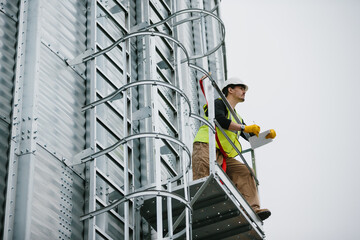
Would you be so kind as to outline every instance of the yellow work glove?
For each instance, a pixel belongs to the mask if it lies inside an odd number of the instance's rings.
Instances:
[[[244,130],[243,131],[247,133],[252,133],[256,135],[257,136],[259,136],[260,128],[258,125],[254,124],[253,125],[245,126]]]
[[[272,129],[271,128],[270,133],[267,134],[265,138],[268,139],[270,138],[273,139],[276,137],[276,133],[274,129]]]

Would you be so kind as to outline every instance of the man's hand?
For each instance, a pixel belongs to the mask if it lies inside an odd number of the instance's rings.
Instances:
[[[257,137],[259,136],[260,128],[258,125],[254,124],[253,125],[245,126],[244,130],[243,131],[247,133],[252,133],[256,135]]]
[[[276,133],[274,129],[272,129],[271,128],[270,133],[267,134],[265,138],[268,139],[270,138],[273,139],[276,137]]]

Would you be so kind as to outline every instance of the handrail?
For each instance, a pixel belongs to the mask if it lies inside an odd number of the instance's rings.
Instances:
[[[227,140],[235,150],[238,154],[242,160],[245,165],[248,169],[250,173],[254,178],[257,185],[259,185],[259,182],[257,178],[253,172],[240,151],[231,140],[227,134],[225,133],[223,129],[217,121],[216,118],[214,121],[216,125],[225,137]]]
[[[202,117],[198,115],[191,113],[190,117],[191,117],[200,121],[207,125],[215,135],[216,131],[215,129],[211,124],[211,123]]]

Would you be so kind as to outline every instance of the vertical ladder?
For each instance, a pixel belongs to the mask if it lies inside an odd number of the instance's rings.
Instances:
[[[123,239],[135,239],[139,237],[134,218],[130,222],[131,217],[137,216],[132,209],[141,213],[155,233],[153,238],[160,239],[202,239],[206,238],[215,239],[261,239],[265,238],[261,222],[225,174],[215,163],[215,141],[210,141],[211,173],[209,177],[188,183],[191,170],[191,156],[188,144],[183,139],[188,139],[185,122],[192,118],[208,125],[211,131],[210,138],[214,136],[214,110],[213,106],[214,91],[226,101],[219,88],[217,83],[203,67],[209,68],[204,59],[220,49],[224,42],[225,27],[220,18],[211,11],[195,8],[176,11],[158,22],[137,27],[135,31],[125,31],[108,46],[99,46],[94,42],[93,51],[87,52],[68,62],[72,66],[84,63],[90,64],[91,79],[95,79],[94,75],[99,59],[110,56],[113,49],[122,49],[123,73],[121,82],[114,91],[100,97],[93,82],[90,95],[91,102],[82,108],[91,116],[90,125],[96,123],[96,117],[103,114],[102,110],[103,106],[115,108],[116,101],[122,101],[123,107],[122,138],[115,134],[111,141],[106,141],[111,144],[102,146],[99,141],[103,138],[107,139],[108,135],[103,136],[99,133],[89,133],[98,143],[75,157],[75,164],[86,164],[88,172],[89,192],[88,213],[80,218],[87,221],[89,239],[95,239],[95,232],[105,239],[112,239],[110,228],[123,227]],[[205,32],[205,18],[210,18],[218,24],[220,33],[220,42],[211,49],[203,48],[201,53],[190,55],[185,46],[175,37],[159,30],[162,25],[170,25],[175,29],[185,23],[199,20],[200,28]],[[182,63],[195,72],[208,77],[207,89],[210,104],[208,121],[192,112],[192,105],[183,88],[186,83],[181,80]],[[177,123],[181,131],[173,136],[165,134],[159,127],[159,121],[167,121],[160,114],[158,106],[167,91],[176,95],[175,108],[185,113]],[[130,40],[142,38],[137,43],[146,45],[144,55],[147,59],[143,74],[135,81],[127,76],[127,52],[130,47]],[[147,179],[148,183],[136,189],[133,175],[135,170],[133,158],[134,150],[132,146],[134,141],[139,142],[149,155],[146,160],[150,171]],[[168,62],[165,58],[162,63],[155,63],[156,48],[154,43],[156,38],[169,42],[174,46],[174,59]],[[156,79],[153,69],[157,68],[153,64],[169,66],[173,66],[176,75],[175,80],[165,81]],[[132,89],[143,89],[145,105],[135,112],[128,108],[128,101],[132,101]],[[168,168],[172,170],[172,174],[162,174],[164,159],[162,151],[172,154],[177,160],[176,169],[167,164]],[[142,121],[146,126],[135,132],[132,128],[128,131],[128,121]],[[109,178],[109,172],[114,164],[123,171],[123,180],[117,179],[116,174]],[[123,222],[122,226],[108,226],[109,218],[117,218]],[[102,12],[113,18],[112,13],[107,11],[98,3]],[[118,162],[116,155],[121,155],[124,162]],[[98,8],[92,6],[94,17]],[[93,125],[89,127],[92,131],[97,128]],[[149,1],[144,5],[149,9]],[[193,63],[200,62],[202,66]]]

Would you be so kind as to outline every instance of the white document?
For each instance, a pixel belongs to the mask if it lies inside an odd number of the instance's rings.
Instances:
[[[273,139],[267,139],[265,138],[268,133],[270,133],[270,130],[266,130],[268,131],[261,132],[259,135],[259,137],[255,136],[253,136],[249,138],[249,142],[251,146],[252,149],[254,149],[269,143],[273,141]]]

